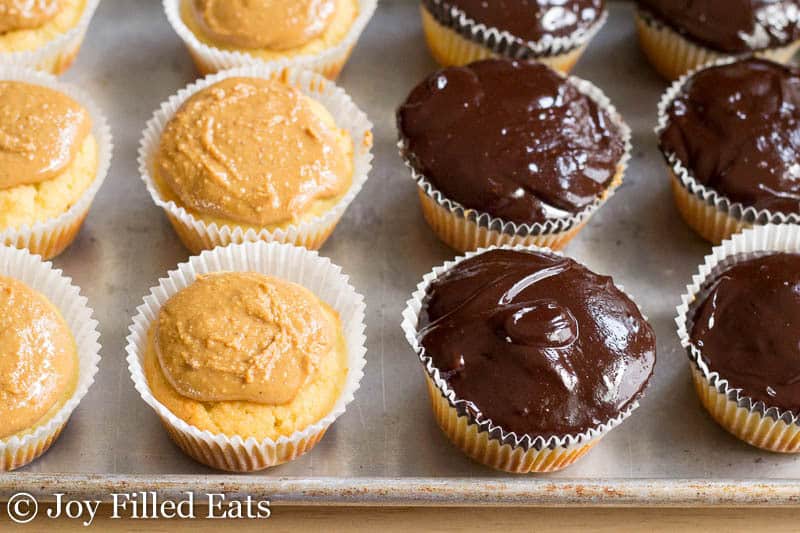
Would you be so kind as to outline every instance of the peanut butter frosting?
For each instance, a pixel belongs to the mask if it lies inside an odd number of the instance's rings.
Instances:
[[[244,401],[262,404],[279,405],[291,402],[314,373],[322,358],[334,349],[338,334],[336,325],[313,294],[300,285],[256,273],[239,273],[225,272],[201,276],[192,284],[176,294],[163,306],[158,317],[154,344],[163,373],[170,384],[182,396],[203,402]]]
[[[38,28],[54,18],[58,14],[60,7],[60,0],[0,0],[0,33],[4,33],[17,30]]]
[[[335,9],[335,0],[194,0],[192,4],[198,23],[209,36],[222,43],[243,48],[268,48],[274,50],[285,50],[302,46],[323,33],[330,22]]]
[[[0,276],[0,421],[0,439],[9,437],[33,427],[60,402],[64,400],[70,386],[74,385],[77,375],[77,347],[68,326],[59,312],[43,295],[17,280]]]
[[[154,163],[156,173],[183,206],[196,212],[240,223],[261,226],[297,220],[313,202],[344,194],[351,184],[353,168],[352,140],[346,132],[337,128],[333,118],[322,105],[282,81],[242,77],[223,80],[195,94],[184,103],[165,127]]]
[[[91,130],[91,117],[83,106],[67,95],[47,87],[15,81],[1,81],[0,86],[0,190],[8,189],[22,185],[32,185],[52,179],[60,174],[72,163]]]

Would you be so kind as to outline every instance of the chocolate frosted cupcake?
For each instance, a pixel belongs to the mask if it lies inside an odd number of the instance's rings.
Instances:
[[[679,337],[688,352],[696,389],[703,404],[715,420],[732,434],[754,446],[775,452],[800,453],[800,397],[798,345],[800,341],[800,227],[793,225],[769,225],[746,231],[714,249],[689,287],[678,310]]]
[[[501,244],[541,245],[557,249],[565,245],[621,182],[628,158],[630,130],[604,95],[594,85],[574,77],[566,78],[542,64],[495,59],[477,62],[464,67],[450,67],[434,73],[416,87],[397,111],[400,151],[418,185],[425,219],[444,242],[460,251]]]
[[[497,0],[490,3],[482,0],[421,0],[422,20],[427,42],[433,56],[442,66],[463,65],[482,59],[499,56],[514,59],[536,60],[567,73],[579,59],[589,42],[605,23],[607,12],[604,0]]]
[[[788,62],[800,46],[800,0],[694,0],[687,2],[676,2],[672,0],[638,0],[639,9],[636,16],[641,48],[655,69],[667,79],[676,79],[691,70],[724,57],[756,54],[772,60],[784,63]]]
[[[492,467],[516,473],[556,471],[573,463],[634,410],[653,372],[656,357],[654,332],[633,301],[607,277],[596,274],[574,261],[544,249],[516,247],[482,250],[442,265],[423,279],[404,313],[403,330],[424,366],[435,417],[449,438],[474,459]]]
[[[764,60],[752,58],[735,62],[725,61],[699,71],[676,82],[663,98],[659,108],[659,125],[656,130],[660,140],[660,147],[670,168],[676,203],[686,222],[705,239],[717,243],[751,225],[800,221],[800,73],[797,69]]]

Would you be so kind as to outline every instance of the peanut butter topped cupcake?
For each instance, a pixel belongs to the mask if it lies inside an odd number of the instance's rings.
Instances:
[[[61,215],[74,205],[95,179],[98,165],[98,144],[92,133],[92,120],[87,110],[68,95],[47,87],[16,81],[0,81],[0,177],[0,229],[27,226]]]
[[[324,33],[330,25],[337,6],[337,0],[307,0],[246,2],[225,0],[194,0],[190,2],[193,16],[207,36],[221,44],[248,49],[268,49],[278,51],[288,50],[304,46]]]
[[[330,113],[319,103],[301,93],[298,89],[276,80],[238,77],[225,79],[197,93],[184,103],[165,127],[155,161],[155,180],[164,197],[177,203],[195,216],[209,223],[240,225],[250,228],[279,228],[320,215],[334,206],[350,188],[353,174],[353,142],[347,131],[339,129]]]
[[[178,417],[202,430],[245,438],[276,439],[304,429],[329,413],[341,393],[347,374],[347,354],[342,327],[337,313],[303,286],[261,274],[225,272],[205,275],[173,296],[162,308],[150,334],[150,346],[144,361],[145,375],[154,396]]]
[[[200,71],[209,73],[237,66],[249,65],[254,61],[303,61],[315,70],[333,79],[338,75],[358,37],[375,9],[376,0],[165,0],[165,8],[170,22],[186,43]]]
[[[62,72],[70,65],[78,51],[90,19],[99,0],[0,0],[0,63],[19,64],[44,70],[57,74]]]
[[[57,412],[72,395],[78,378],[78,359],[76,343],[69,328],[60,313],[43,295],[19,281],[0,275],[0,419],[4,422],[0,426],[0,440],[27,433],[44,423]]]

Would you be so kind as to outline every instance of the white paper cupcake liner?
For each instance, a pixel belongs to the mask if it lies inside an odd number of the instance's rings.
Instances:
[[[15,228],[0,228],[0,244],[20,248],[26,248],[45,259],[50,259],[59,254],[75,239],[97,193],[104,181],[109,170],[113,148],[111,132],[105,117],[97,106],[87,94],[77,87],[61,82],[52,75],[17,66],[0,65],[0,80],[14,80],[38,85],[57,90],[70,96],[86,108],[92,119],[92,133],[98,144],[98,164],[94,181],[72,206],[68,210],[57,217],[38,222],[31,226],[25,225]]]
[[[682,347],[687,351],[697,391],[702,403],[716,421],[735,436],[754,446],[776,452],[800,453],[800,417],[790,411],[767,405],[750,397],[741,389],[732,387],[724,377],[711,369],[703,359],[701,350],[691,342],[690,333],[693,324],[690,315],[696,302],[705,296],[704,292],[709,282],[722,271],[740,262],[765,253],[800,253],[800,226],[789,224],[779,225],[770,224],[745,230],[713,249],[692,279],[677,309],[677,331]]]
[[[717,244],[748,227],[767,224],[800,223],[800,214],[796,213],[785,214],[764,209],[760,210],[731,200],[723,195],[697,181],[689,170],[674,153],[666,153],[661,150],[672,175],[676,204],[687,223],[707,240]],[[658,139],[669,124],[669,108],[681,92],[685,84],[697,73],[707,68],[725,65],[735,62],[737,58],[722,58],[710,64],[702,66],[686,74],[672,84],[662,97],[658,106],[658,122],[655,131]]]
[[[645,55],[656,70],[666,79],[673,80],[698,67],[725,58],[730,58],[738,55],[716,51],[696,43],[674,30],[668,25],[663,23],[656,17],[642,8],[637,8],[636,15],[636,21],[640,45]],[[784,46],[757,50],[750,53],[755,55],[781,63],[788,63],[800,47],[800,41],[795,41]],[[749,54],[737,54],[741,57]]]
[[[62,73],[71,65],[79,50],[91,20],[100,0],[87,0],[81,17],[75,26],[39,48],[16,52],[0,53],[0,65],[27,67],[51,73],[57,75]]]
[[[574,76],[567,78],[578,90],[596,103],[606,112],[618,128],[624,143],[624,152],[617,166],[617,174],[608,187],[595,201],[578,213],[570,217],[552,218],[542,223],[519,224],[473,209],[468,208],[446,197],[421,173],[415,167],[402,133],[398,127],[398,150],[413,179],[418,185],[425,217],[431,227],[444,242],[456,250],[463,252],[491,246],[519,245],[524,246],[541,246],[556,249],[562,248],[588,221],[595,212],[611,198],[623,180],[632,151],[631,130],[605,94],[592,83]]]
[[[271,65],[303,67],[317,72],[330,79],[335,79],[343,67],[363,31],[377,8],[377,0],[358,0],[358,14],[344,38],[339,43],[317,54],[290,56],[282,59],[271,61],[260,59],[243,51],[224,50],[202,43],[186,25],[181,16],[180,9],[182,0],[163,0],[163,7],[167,17],[174,30],[186,45],[198,68],[204,75],[232,68],[266,63]]]
[[[51,263],[42,261],[40,257],[31,254],[26,250],[0,246],[0,275],[17,279],[44,295],[60,312],[68,325],[76,342],[79,361],[77,385],[72,395],[54,415],[29,433],[0,440],[0,471],[9,471],[26,465],[44,453],[57,438],[72,414],[94,381],[100,359],[98,324],[85,297],[81,296],[80,289],[71,283],[71,279],[63,275],[61,270],[54,269]]]
[[[365,114],[357,107],[346,93],[332,82],[311,71],[264,64],[230,70],[209,76],[188,86],[164,103],[147,124],[140,143],[138,162],[140,173],[154,202],[164,209],[184,244],[194,253],[233,243],[251,242],[260,240],[289,243],[317,250],[332,232],[340,218],[362,188],[371,170],[372,126]],[[299,89],[308,96],[322,103],[332,115],[338,127],[349,132],[353,142],[354,160],[352,183],[349,190],[335,206],[322,215],[284,228],[255,230],[236,225],[219,225],[201,220],[173,201],[163,198],[152,176],[153,162],[158,150],[162,133],[167,123],[184,102],[194,94],[224,79],[238,76],[270,79],[278,78]]]
[[[604,25],[609,13],[606,8],[593,25],[586,29],[580,29],[568,36],[559,37],[546,35],[537,41],[527,41],[515,36],[509,32],[485,25],[470,18],[458,7],[450,5],[447,0],[422,0],[422,7],[441,25],[454,31],[466,39],[481,46],[495,55],[513,59],[540,60],[569,53],[583,46],[591,40]]]
[[[409,300],[403,313],[402,328],[408,342],[422,364],[428,381],[434,413],[440,425],[450,438],[470,456],[489,466],[516,473],[556,471],[567,466],[579,458],[606,434],[629,417],[638,406],[645,389],[618,416],[581,433],[549,437],[527,434],[521,435],[505,430],[488,419],[477,417],[468,407],[468,402],[459,399],[435,366],[431,357],[427,355],[423,346],[419,343],[418,332],[419,317],[428,288],[433,281],[463,261],[494,249],[531,250],[559,256],[564,255],[547,248],[532,246],[493,246],[465,254],[443,264],[424,276]],[[618,284],[620,290],[633,300]]]
[[[159,416],[170,435],[183,450],[198,461],[218,469],[241,472],[259,470],[292,460],[312,448],[330,426],[345,410],[359,387],[366,361],[365,308],[363,297],[357,293],[339,267],[315,252],[285,244],[257,242],[235,245],[204,252],[181,264],[148,293],[134,318],[127,339],[127,359],[132,379],[143,399]],[[201,274],[218,271],[257,272],[297,283],[307,288],[337,311],[341,320],[348,352],[348,374],[344,388],[330,413],[315,423],[289,436],[283,436],[276,440],[248,438],[211,433],[190,425],[176,416],[153,396],[143,371],[143,364],[148,332],[160,309],[170,297],[189,285]]]

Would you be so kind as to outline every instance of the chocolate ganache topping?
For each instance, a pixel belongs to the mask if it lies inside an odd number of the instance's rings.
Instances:
[[[722,52],[735,54],[785,45],[800,37],[800,0],[638,0],[641,7],[680,33],[701,44]]]
[[[641,395],[652,373],[656,357],[655,334],[635,304],[606,277],[595,274],[571,259],[539,252],[496,249],[463,261],[432,282],[426,295],[418,327],[420,343],[449,386],[477,417],[490,420],[507,431],[547,438],[583,432],[616,417]]]
[[[443,3],[459,9],[469,18],[478,23],[507,32],[520,40],[535,42],[546,36],[563,37],[588,30],[600,17],[605,7],[605,0],[444,0]]]
[[[449,67],[434,73],[413,90],[397,112],[398,125],[406,156],[414,167],[443,195],[465,207],[518,223],[543,222],[549,218],[571,216],[592,204],[612,183],[625,150],[625,144],[619,128],[599,105],[561,76],[542,64],[492,59],[461,67]]]
[[[689,79],[668,109],[668,123],[660,137],[661,148],[666,155],[674,154],[697,181],[713,189],[733,201],[757,208],[786,213],[800,213],[800,73],[797,69],[758,59],[749,59],[727,65],[708,68],[699,72]]]
[[[745,395],[762,402],[768,407],[776,407],[800,414],[800,255],[779,253],[743,261],[723,272],[713,280],[703,293],[707,294],[694,310],[690,340],[700,350],[702,357],[710,369],[728,381],[731,387],[742,389]]]

